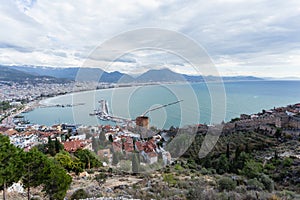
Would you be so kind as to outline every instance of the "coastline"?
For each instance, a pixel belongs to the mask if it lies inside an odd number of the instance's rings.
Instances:
[[[157,83],[158,82],[155,83],[139,84],[135,84],[117,85],[113,87],[102,88],[82,90],[80,91],[73,91],[68,93],[62,94],[53,95],[52,97],[44,97],[41,99],[35,100],[26,104],[22,105],[25,107],[23,109],[19,110],[18,109],[16,113],[14,113],[2,120],[3,125],[8,125],[12,126],[14,125],[12,122],[12,118],[22,113],[23,112],[29,112],[39,107],[44,106],[56,106],[52,103],[46,102],[54,98],[60,98],[60,97],[79,93],[83,93],[82,94],[93,91],[97,92],[98,91],[111,90],[125,88],[132,88],[145,86],[145,87],[149,86],[158,85],[172,85],[193,84],[207,84],[204,82],[177,82],[173,83],[169,82]],[[228,83],[237,82],[235,83],[244,82],[261,82],[261,80],[257,81],[226,81],[222,83]],[[283,104],[275,104],[269,107],[265,107],[265,109],[273,108],[273,106],[277,106],[286,105],[286,103],[281,103]],[[244,111],[237,113],[240,114],[242,113],[247,114],[252,114],[245,111],[243,112]],[[274,82],[274,80],[264,80],[262,81],[269,82]],[[298,102],[294,101],[296,102],[289,102],[292,104]],[[212,83],[221,83],[219,82],[209,82]],[[223,120],[227,122],[231,120]],[[261,110],[256,110],[259,111]]]
[[[27,112],[31,111],[40,106],[40,100],[35,100],[33,101],[23,105],[24,107],[11,114],[5,118],[1,121],[1,125],[7,126],[9,127],[13,127],[17,125],[15,123],[14,125],[13,118],[14,118],[19,115],[25,112]]]

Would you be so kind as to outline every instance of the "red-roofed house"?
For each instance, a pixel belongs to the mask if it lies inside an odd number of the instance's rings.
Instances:
[[[156,149],[156,145],[153,140],[148,140],[150,141],[145,142],[144,146],[144,150],[146,153],[151,152],[152,152]]]
[[[143,142],[139,141],[136,141],[135,143],[135,147],[138,152],[139,150],[139,152],[144,150],[144,146]]]
[[[122,143],[119,141],[114,141],[112,144],[112,145],[114,152],[122,152]]]
[[[19,132],[14,129],[9,129],[3,133],[6,134],[4,135],[10,136],[18,134]]]
[[[134,150],[133,139],[130,137],[125,137],[124,145],[124,149],[126,153],[129,152],[133,152]]]
[[[69,152],[74,152],[79,149],[87,149],[91,151],[92,151],[92,145],[90,141],[86,140],[75,140],[71,141],[67,141],[62,143],[64,145],[64,149]]]

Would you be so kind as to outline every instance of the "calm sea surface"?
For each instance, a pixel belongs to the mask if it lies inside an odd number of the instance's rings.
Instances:
[[[104,99],[108,101],[111,115],[132,119],[142,114],[148,109],[179,100],[183,100],[182,102],[150,112],[146,115],[150,117],[150,124],[159,128],[168,128],[171,126],[183,126],[189,124],[205,123],[209,124],[222,122],[222,120],[227,121],[238,116],[242,113],[250,114],[259,112],[263,109],[270,109],[274,107],[283,106],[300,102],[300,81],[254,81],[250,82],[226,82],[223,86],[219,83],[215,83],[207,85],[204,83],[161,85],[119,88],[92,91],[70,94],[47,99],[40,102],[45,105],[53,107],[41,107],[23,115],[32,123],[48,125],[52,125],[58,123],[80,124],[87,125],[114,124],[113,122],[101,121],[94,116],[89,115],[94,109],[98,108],[98,101]],[[82,103],[84,104],[72,107],[58,107],[52,106],[58,104],[77,104]],[[225,90],[222,94],[222,86]],[[223,116],[223,110],[225,111]]]

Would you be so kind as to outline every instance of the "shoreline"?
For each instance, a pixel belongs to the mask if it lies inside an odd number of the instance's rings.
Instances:
[[[25,107],[23,108],[19,110],[18,110],[5,118],[1,121],[1,125],[7,126],[9,127],[13,127],[17,125],[13,122],[13,120],[14,118],[19,115],[25,112],[29,112],[40,106],[40,100],[35,100],[33,101],[23,105]]]
[[[71,95],[79,93],[85,93],[94,91],[95,92],[103,90],[109,90],[125,88],[129,88],[140,87],[145,86],[145,87],[149,86],[170,85],[175,85],[180,84],[178,85],[187,84],[206,84],[206,82],[176,82],[170,83],[172,82],[165,82],[161,83],[155,82],[156,83],[130,84],[122,85],[113,87],[101,88],[96,88],[78,91],[73,91],[68,93],[62,94],[53,95],[52,97],[44,97],[41,99],[35,100],[30,102],[23,105],[25,107],[20,110],[17,110],[17,112],[10,115],[5,118],[1,121],[2,125],[15,126],[17,126],[12,122],[13,120],[12,119],[16,116],[21,114],[25,112],[29,112],[34,110],[42,106],[49,106],[49,105],[53,106],[54,104],[45,103],[47,100],[55,98],[59,98],[63,96]],[[274,80],[260,80],[250,81],[246,80],[248,81],[225,81],[221,83],[229,83],[236,82],[236,83],[243,82],[274,82]],[[224,120],[224,122],[230,122],[230,118],[229,120]],[[250,114],[244,112],[239,114]],[[221,82],[208,82],[211,83],[219,83]],[[293,102],[289,104],[297,103],[298,102]],[[275,106],[281,106],[281,104],[279,104]],[[269,108],[266,109],[270,109],[274,107],[273,106]],[[284,80],[279,80],[282,81],[286,81]],[[287,103],[282,103],[285,104]],[[237,117],[239,116],[238,114]],[[9,122],[4,122],[7,121]]]

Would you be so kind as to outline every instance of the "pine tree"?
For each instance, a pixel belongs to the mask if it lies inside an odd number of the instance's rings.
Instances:
[[[96,154],[99,148],[99,146],[94,136],[92,138],[92,149],[93,149]]]
[[[229,161],[230,158],[230,150],[229,143],[227,143],[226,156]]]
[[[35,148],[28,152],[24,152],[22,156],[22,159],[24,163],[23,166],[23,171],[22,182],[25,188],[27,188],[27,194],[28,200],[30,199],[30,187],[36,187],[42,184],[42,180],[44,179],[44,167],[46,166],[47,156],[42,153]]]
[[[240,170],[243,169],[245,165],[246,162],[250,159],[250,155],[244,152],[241,152],[238,157],[238,158],[234,160],[233,164],[232,171],[233,172],[237,173],[239,169]]]
[[[235,152],[235,161],[238,160],[239,157],[241,152],[240,147],[241,146],[237,146]]]
[[[6,198],[6,188],[13,184],[14,182],[18,182],[21,177],[22,173],[22,169],[23,163],[21,159],[22,150],[16,147],[12,144],[10,142],[9,138],[6,136],[0,135],[0,186],[3,191],[3,199],[5,200]]]
[[[55,149],[55,153],[59,153],[60,151],[64,149],[64,148],[63,144],[60,143],[56,137],[56,139],[54,143]]]
[[[99,135],[99,143],[103,148],[105,145],[106,139],[105,132],[106,131],[102,130]]]
[[[227,158],[223,153],[218,160],[217,164],[217,168],[216,169],[219,174],[222,174],[228,172],[230,168],[230,164],[228,159]]]
[[[111,135],[109,135],[109,141],[112,142],[113,142],[113,136]]]
[[[83,163],[85,164],[85,168],[89,169],[92,168],[101,166],[102,164],[98,159],[94,153],[88,150],[84,149],[80,149],[75,152],[75,156]]]
[[[56,152],[55,147],[55,141],[54,143],[49,135],[48,139],[47,148],[47,153],[51,155],[51,156],[55,156]]]
[[[60,166],[57,164],[55,164],[54,160],[48,159],[46,163],[46,165],[43,169],[45,176],[42,181],[43,183],[43,191],[45,191],[49,197],[50,200],[63,200],[70,185],[72,181],[72,180],[71,176],[67,174],[65,170]]]
[[[277,150],[275,150],[274,155],[274,159],[277,160],[278,160],[279,156],[278,158],[278,154]]]

